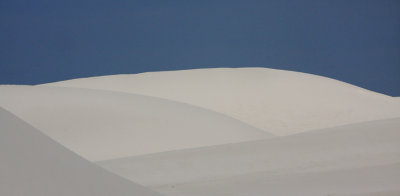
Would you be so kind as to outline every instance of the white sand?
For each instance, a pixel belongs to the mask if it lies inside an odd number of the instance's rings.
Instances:
[[[128,195],[138,195],[155,194],[133,183],[138,183],[167,195],[190,195],[219,196],[223,195],[324,196],[391,196],[400,194],[400,99],[376,93],[339,81],[308,74],[261,68],[244,68],[236,69],[220,68],[108,76],[78,79],[36,86],[0,86],[0,105],[72,151],[133,182],[129,182],[111,174],[77,156],[4,110],[0,110],[0,157],[7,161],[0,161],[0,195]]]
[[[296,72],[278,70],[263,68],[219,68],[215,69],[202,69],[178,71],[156,72],[127,75],[118,75],[78,79],[53,83],[46,85],[99,89],[141,94],[169,99],[202,107],[228,115],[263,130],[269,131],[277,135],[286,135],[316,129],[331,127],[359,122],[383,119],[396,117],[400,117],[400,103],[397,99],[370,91],[342,82],[324,77]]]
[[[93,161],[181,149],[213,145],[261,139],[270,137],[272,135],[254,128],[232,118],[210,111],[188,105],[162,99],[130,94],[95,90],[55,87],[7,86],[0,86],[0,105],[18,116],[54,139],[85,158]]]
[[[169,187],[158,187],[157,189],[166,195],[177,196],[184,196],[188,195],[195,196],[258,196],[262,195],[285,196],[337,196],[342,195],[377,196],[398,196],[400,192],[399,184],[400,180],[400,163],[393,165],[385,165],[373,167],[351,169],[347,170],[332,171],[311,173],[296,173],[284,176],[272,176],[268,173],[258,172],[258,173],[222,179],[214,181],[210,180],[209,181],[177,185],[173,188]]]
[[[351,125],[304,133],[290,136],[273,138],[264,140],[169,152],[105,161],[98,163],[103,167],[120,175],[170,195],[324,195],[366,193],[399,190],[400,178],[400,118]]]
[[[142,196],[157,196],[157,193],[108,172],[96,165],[85,160],[62,146],[12,114],[0,107],[0,195],[5,196],[108,196],[112,195],[125,196],[141,195]]]

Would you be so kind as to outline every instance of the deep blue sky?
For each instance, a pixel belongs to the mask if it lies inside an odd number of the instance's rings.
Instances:
[[[116,0],[108,1],[94,0],[90,1],[24,0],[0,0],[0,84],[35,84],[82,77],[123,73],[136,73],[149,71],[215,67],[230,67],[257,66],[293,70],[326,76],[348,82],[372,90],[394,96],[400,96],[400,1],[374,0],[335,0],[331,1],[319,0],[310,1],[292,0],[260,1],[242,0],[220,1],[216,0],[186,1]]]

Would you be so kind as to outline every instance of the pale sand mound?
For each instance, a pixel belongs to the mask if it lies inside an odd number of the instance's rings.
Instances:
[[[108,196],[112,195],[125,196],[131,196],[135,195],[146,196],[157,196],[159,194],[131,182],[120,177],[110,173],[96,165],[85,160],[44,135],[39,131],[7,111],[0,107],[0,195],[5,196]]]
[[[45,85],[100,89],[141,94],[169,99],[202,107],[228,115],[263,130],[269,131],[277,135],[286,135],[316,129],[331,127],[353,123],[397,117],[400,117],[400,102],[394,98],[366,90],[352,85],[328,78],[303,73],[262,68],[218,68],[214,69],[202,69],[178,71],[156,72],[127,75],[118,75],[78,79],[53,83]]]
[[[73,151],[86,158],[93,161],[181,149],[254,140],[267,138],[271,135],[227,116],[200,108],[167,100],[139,95],[96,90],[56,87],[6,86],[0,86],[0,105],[18,116]]]
[[[400,182],[400,118],[362,123],[309,132],[283,137],[277,137],[265,140],[183,150],[132,157],[99,162],[100,165],[109,170],[127,178],[153,188],[167,195],[325,195],[371,193],[396,190],[400,191],[399,186]]]

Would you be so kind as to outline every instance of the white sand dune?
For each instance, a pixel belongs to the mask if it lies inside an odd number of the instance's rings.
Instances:
[[[166,100],[139,95],[97,90],[56,87],[34,86],[0,86],[0,106],[12,112],[49,136],[85,158],[95,161],[158,152],[197,147],[254,140],[271,137],[271,135],[234,119],[221,114],[188,105]]]
[[[113,195],[124,196],[131,196],[135,195],[148,196],[156,196],[160,194],[133,183],[107,171],[96,165],[85,160],[62,146],[20,119],[0,107],[0,195],[5,196],[107,196]]]
[[[158,195],[136,184],[137,183],[167,195],[219,196],[223,195],[324,196],[389,196],[400,195],[400,99],[376,93],[336,80],[303,73],[262,68],[218,68],[95,77],[71,80],[35,86],[0,85],[0,105],[28,123],[28,125],[4,110],[0,110],[0,157],[7,161],[0,161],[0,195]],[[119,176],[107,172],[67,150],[60,144]],[[132,183],[119,177],[130,179]],[[45,137],[39,130],[51,138]]]
[[[265,140],[183,150],[132,157],[99,162],[101,166],[120,175],[168,195],[324,195],[347,194],[369,193],[399,190],[400,178],[400,118],[349,125],[309,132],[283,137],[278,137]]]
[[[277,135],[286,135],[311,130],[367,121],[398,117],[400,117],[400,101],[391,97],[376,93],[336,80],[309,74],[263,68],[219,68],[215,69],[202,69],[178,71],[156,72],[126,75],[118,75],[78,79],[47,84],[49,86],[58,86],[100,89],[140,94],[168,99],[190,104],[212,110],[230,116],[263,130],[269,131]]]

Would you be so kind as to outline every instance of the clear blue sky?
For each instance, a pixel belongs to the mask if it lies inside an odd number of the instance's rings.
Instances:
[[[90,1],[24,0],[0,0],[0,84],[35,84],[83,77],[123,73],[136,73],[149,71],[217,67],[236,67],[253,66],[293,70],[331,77],[375,91],[394,96],[400,96],[400,1],[376,0],[335,0],[331,1],[323,0],[305,1],[299,0],[223,1],[213,0],[189,1],[113,0],[108,1],[94,0]]]

